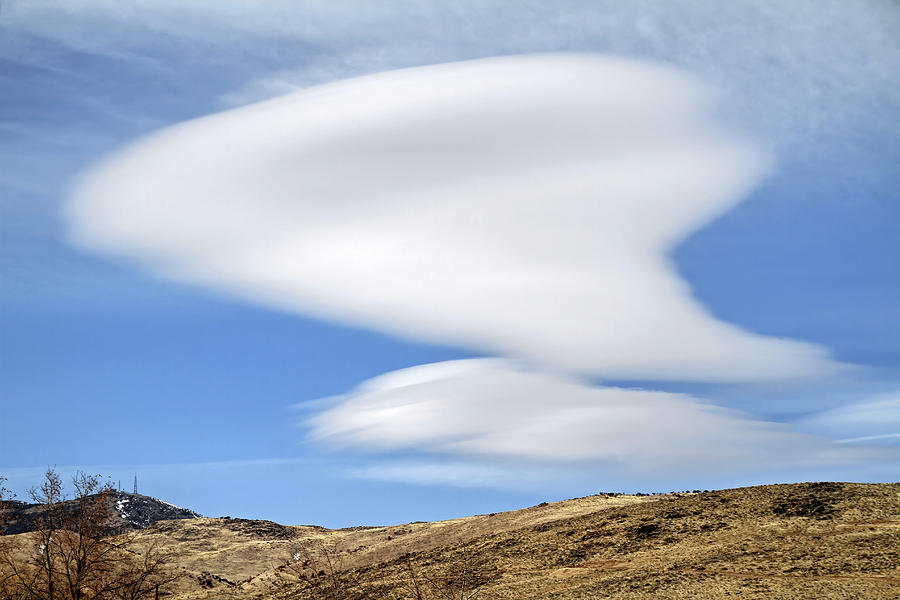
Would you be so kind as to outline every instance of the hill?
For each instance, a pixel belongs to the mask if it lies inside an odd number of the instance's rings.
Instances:
[[[183,575],[172,590],[176,599],[291,599],[437,598],[454,585],[457,599],[477,590],[479,599],[690,598],[897,598],[900,587],[900,484],[811,483],[752,487],[701,493],[652,496],[601,495],[555,502],[521,510],[435,522],[332,530],[314,526],[286,526],[266,521],[196,518],[157,522],[133,534],[170,554],[172,567]],[[28,533],[10,537],[26,542]]]
[[[110,517],[109,524],[109,532],[120,532],[141,529],[160,521],[199,518],[200,514],[185,508],[181,508],[152,497],[120,491],[110,493],[109,508]],[[16,534],[34,531],[42,509],[41,505],[17,501],[6,501],[6,509],[0,509],[4,519],[5,529],[0,534]],[[62,503],[63,511],[76,512],[79,504],[74,499]],[[90,502],[99,496],[95,494],[87,497]]]

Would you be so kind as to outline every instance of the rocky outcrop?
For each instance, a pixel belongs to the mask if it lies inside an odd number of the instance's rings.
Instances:
[[[202,517],[199,513],[167,503],[152,497],[118,491],[114,491],[110,496],[110,505],[109,532],[113,533],[145,528],[154,523],[166,520],[186,519]],[[41,505],[10,500],[0,512],[5,529],[0,534],[16,534],[34,530],[40,526],[43,510]],[[72,500],[62,503],[63,510],[67,512],[78,511],[78,504]]]

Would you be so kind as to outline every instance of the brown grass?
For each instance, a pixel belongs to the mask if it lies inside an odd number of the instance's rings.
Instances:
[[[899,598],[900,585],[900,484],[821,483],[764,486],[686,495],[587,497],[517,511],[436,522],[385,527],[332,530],[314,527],[284,527],[266,522],[214,519],[161,522],[140,534],[181,556],[177,566],[185,571],[178,598],[322,598],[307,582],[286,584],[277,577],[280,566],[299,543],[315,541],[330,549],[352,578],[384,589],[395,588],[394,599],[408,580],[411,565],[420,576],[438,580],[463,560],[477,560],[488,583],[478,599],[693,598]]]

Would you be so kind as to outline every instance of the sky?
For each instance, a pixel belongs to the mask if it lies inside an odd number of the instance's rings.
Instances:
[[[900,474],[900,21],[895,2],[554,2],[466,1],[318,2],[7,0],[0,5],[0,474],[20,499],[49,466],[68,476],[79,468],[143,492],[203,513],[332,526],[397,523],[493,512],[604,491],[659,492],[809,480],[898,481]]]

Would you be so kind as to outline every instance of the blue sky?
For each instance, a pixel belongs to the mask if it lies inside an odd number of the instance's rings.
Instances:
[[[499,510],[604,490],[691,489],[810,479],[895,480],[900,426],[900,171],[900,11],[894,3],[721,3],[471,2],[316,3],[12,1],[0,13],[0,464],[21,497],[47,465],[93,470],[127,482],[137,471],[142,491],[214,516],[224,514],[328,525],[399,522]],[[167,126],[333,81],[382,72],[358,89],[396,104],[393,89],[419,90],[401,68],[508,55],[527,61],[489,63],[500,81],[521,71],[553,78],[527,56],[547,52],[597,53],[613,62],[561,64],[582,73],[623,72],[622,81],[689,90],[682,104],[663,93],[642,120],[671,110],[673,123],[695,138],[663,141],[745,151],[767,163],[758,174],[743,153],[733,162],[738,199],[721,203],[671,250],[672,270],[690,287],[645,308],[653,315],[700,306],[711,341],[708,352],[687,323],[642,346],[631,328],[614,334],[543,309],[517,308],[498,326],[497,314],[417,282],[411,295],[379,262],[360,276],[353,262],[312,263],[339,282],[256,262],[251,268],[267,274],[266,290],[229,271],[216,280],[191,246],[173,249],[171,239],[222,235],[217,218],[191,219],[130,197],[184,194],[183,184],[245,186],[268,196],[275,212],[239,214],[277,223],[295,214],[277,202],[269,139],[251,134],[244,141],[261,163],[236,180],[238,150],[217,147],[185,169],[220,168],[221,179],[154,180],[151,149],[131,172],[115,160],[129,143]],[[509,131],[494,125],[511,105],[528,135],[545,136],[527,103],[505,93],[484,98],[483,75],[465,65],[460,72],[479,111],[474,117],[502,148]],[[255,129],[286,115],[255,107],[198,126],[195,133],[161,138],[163,157],[235,125],[237,114]],[[421,268],[437,268],[433,257],[459,259],[458,288],[470,287],[479,263],[456,253],[465,241],[452,229],[438,231],[443,245],[423,247]],[[617,96],[599,85],[596,109],[565,105],[574,125],[617,120],[629,105],[629,85]],[[439,146],[440,126],[458,117],[431,104],[411,110],[436,131],[398,130],[425,156]],[[353,239],[413,233],[406,222],[378,213],[368,224],[350,223]],[[605,442],[612,406],[645,406],[638,421],[624,421],[629,441]],[[502,259],[522,269],[536,228],[524,222]],[[441,155],[424,167],[468,185],[469,168]],[[340,182],[347,164],[313,145],[300,148]],[[385,199],[405,195],[402,162],[385,164]],[[631,214],[623,229],[636,237],[657,223],[643,219],[649,210]],[[675,447],[695,448],[661,473],[653,470]],[[696,108],[715,127],[715,139],[685,116]],[[732,427],[745,446],[718,439],[710,429]],[[510,192],[511,203],[489,207],[500,215],[515,213],[521,198]],[[804,365],[765,358],[802,349]],[[562,416],[593,413],[596,404],[607,408],[576,427]],[[303,218],[334,219],[311,199]],[[249,233],[242,249],[266,249],[264,236]],[[286,116],[318,108],[302,95]],[[437,197],[427,205],[435,214],[455,216]],[[652,413],[672,415],[666,422],[638,427]],[[641,289],[656,279],[608,280]],[[328,310],[310,304],[308,288],[325,298]],[[715,95],[708,105],[692,96],[701,86]],[[89,194],[96,180],[119,194]],[[439,316],[425,309],[439,299],[449,305]],[[574,151],[564,141],[545,162]],[[338,126],[323,124],[320,135],[333,140]],[[620,313],[626,324],[649,313]],[[569,102],[563,86],[550,100]],[[402,371],[434,362],[439,369]],[[272,300],[272,286],[291,301]],[[123,230],[144,236],[140,247]],[[518,180],[495,182],[515,191]],[[383,416],[402,406],[402,419]],[[645,70],[661,64],[668,76]]]

